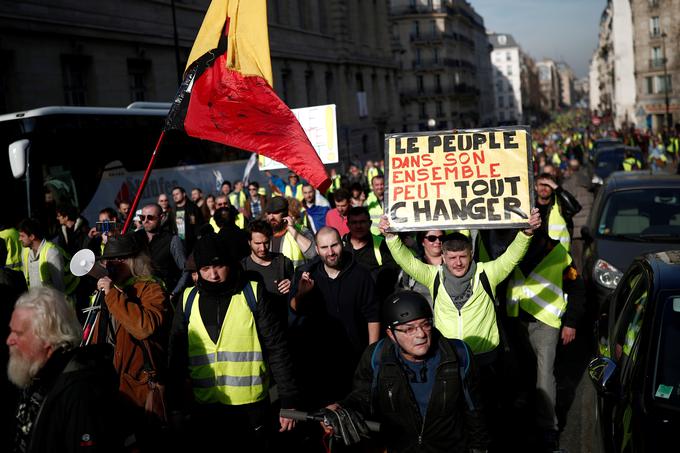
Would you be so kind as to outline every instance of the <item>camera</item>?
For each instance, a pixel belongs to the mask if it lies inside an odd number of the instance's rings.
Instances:
[[[120,222],[112,221],[105,221],[101,222],[96,222],[96,231],[102,234],[113,235],[118,234],[122,230],[122,226]]]

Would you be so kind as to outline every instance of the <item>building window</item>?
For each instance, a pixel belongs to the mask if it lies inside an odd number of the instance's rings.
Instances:
[[[416,63],[419,64],[421,63],[421,50],[422,49],[418,48],[416,50]]]
[[[505,119],[505,113],[504,111],[500,111],[499,114],[499,119],[500,121],[504,121]]]
[[[497,39],[499,44],[501,45],[505,45],[507,43],[507,39],[506,35],[498,35]]]
[[[512,108],[513,106],[514,108],[514,97],[512,96],[508,96],[508,106]]]
[[[504,85],[503,81],[499,79],[496,83],[496,88],[498,93],[502,93],[504,88]]]
[[[653,37],[657,37],[661,35],[659,16],[655,16],[650,18],[650,36]]]
[[[654,93],[653,82],[653,77],[645,77],[646,87],[646,94],[652,94]]]
[[[332,71],[327,71],[325,74],[326,97],[326,101],[328,104],[333,103],[333,99],[335,98],[334,94],[334,77]]]
[[[419,118],[423,119],[428,117],[427,116],[426,105],[425,103],[420,103],[418,104],[419,108]]]
[[[663,67],[664,61],[661,47],[653,47],[649,50],[651,50],[651,57],[650,64],[651,68],[658,68]]]
[[[86,56],[72,55],[64,55],[62,58],[62,69],[64,86],[65,100],[66,105],[85,106],[88,101],[88,90],[87,83],[89,76],[91,62],[91,58]]]
[[[438,48],[434,48],[433,51],[433,57],[434,63],[439,63],[439,53]]]
[[[414,21],[412,24],[412,32],[414,37],[419,37],[420,35],[419,27],[419,23],[418,21]]]
[[[441,78],[440,74],[436,74],[435,77],[435,88],[437,93],[441,93],[442,91],[442,87]]]
[[[151,70],[151,63],[149,60],[137,59],[128,59],[127,63],[131,102],[144,101],[148,100],[149,81]]]
[[[672,85],[671,81],[672,81],[671,75],[664,76],[662,75],[660,76],[655,76],[655,83],[656,93],[666,93],[666,91],[671,94],[672,90]]]
[[[512,74],[512,66],[507,66],[507,70],[506,74],[509,76],[513,75]]]
[[[307,106],[313,106],[317,104],[316,95],[316,86],[314,78],[314,72],[311,70],[307,70],[305,73],[305,86],[307,102]]]
[[[416,79],[417,85],[417,89],[418,93],[423,93],[424,91],[424,78],[422,75],[418,75]]]
[[[506,61],[511,61],[512,59],[511,54],[510,52],[506,52]]]
[[[291,71],[288,69],[283,69],[281,72],[281,90],[282,88],[281,96],[283,100],[286,104],[290,106],[293,100],[291,96],[290,87]]]
[[[443,116],[443,104],[441,101],[437,101],[436,104],[436,115],[439,117]]]
[[[498,107],[503,108],[504,108],[504,98],[503,96],[499,96],[498,99]]]

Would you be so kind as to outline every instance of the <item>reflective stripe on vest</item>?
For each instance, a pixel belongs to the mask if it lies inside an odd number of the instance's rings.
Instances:
[[[7,257],[5,265],[12,270],[21,271],[22,269],[22,245],[19,239],[19,232],[14,228],[8,228],[0,231],[0,238],[4,240],[7,248]]]
[[[50,265],[47,260],[47,252],[52,249],[56,249],[63,259],[64,263],[64,267],[62,271],[64,286],[64,292],[68,295],[72,294],[78,285],[80,279],[69,272],[69,265],[71,257],[62,249],[49,241],[45,241],[40,251],[38,259],[38,264],[40,280],[42,284],[51,284]],[[30,287],[29,266],[29,255],[30,251],[27,246],[23,251],[22,257],[23,263],[23,271],[28,287]]]
[[[373,245],[373,249],[376,260],[379,266],[382,266],[383,261],[380,249],[380,247],[385,237],[381,236],[372,235]]]
[[[287,231],[283,238],[281,242],[281,248],[280,253],[281,253],[292,261],[295,268],[305,263],[305,257],[299,246],[291,233]]]
[[[290,185],[286,185],[284,193],[286,197],[295,198],[299,200],[299,201],[303,201],[303,194],[302,189],[303,185],[298,183],[295,187],[296,192],[293,195],[292,188]]]
[[[521,271],[517,266],[508,287],[507,294],[507,313],[509,317],[518,317],[520,308],[542,322],[555,328],[561,328],[561,318],[566,310],[567,302],[562,289],[563,272],[571,262],[571,258],[566,249],[558,244],[535,268],[525,279]]]
[[[551,208],[548,219],[548,233],[550,237],[555,240],[559,240],[565,247],[568,252],[570,249],[570,244],[571,240],[565,219],[561,215],[556,201]]]
[[[203,404],[216,403],[231,405],[239,405],[252,403],[263,400],[268,394],[267,368],[265,364],[253,314],[242,292],[233,296],[224,319],[217,344],[211,340],[200,315],[200,291],[192,304],[188,327],[188,356],[190,376],[196,401]],[[188,296],[192,288],[187,288],[184,293],[183,307],[186,306]],[[253,292],[257,294],[257,283],[251,282]]]

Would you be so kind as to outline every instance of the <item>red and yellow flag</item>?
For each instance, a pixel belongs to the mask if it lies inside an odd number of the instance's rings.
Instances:
[[[291,111],[272,89],[272,75],[267,24],[266,0],[213,0],[207,12],[189,57],[184,80],[168,117],[167,128],[184,129],[188,135],[261,154],[280,162],[303,177],[322,192],[330,185],[330,180],[321,161],[301,126]]]

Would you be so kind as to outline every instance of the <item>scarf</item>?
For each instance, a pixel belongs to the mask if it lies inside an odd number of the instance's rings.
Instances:
[[[443,266],[444,272],[444,286],[455,307],[460,311],[471,296],[473,292],[472,285],[472,280],[476,271],[476,264],[473,260],[466,274],[461,277],[457,277],[450,273],[446,265]]]

